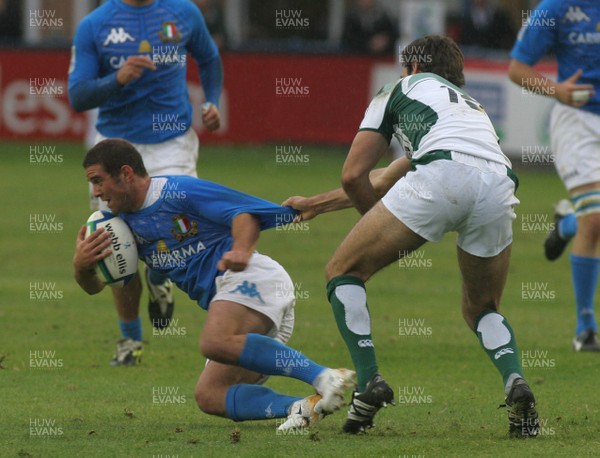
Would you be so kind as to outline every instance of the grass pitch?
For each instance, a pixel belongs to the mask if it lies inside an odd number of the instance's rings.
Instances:
[[[206,314],[178,290],[173,333],[154,335],[142,300],[145,348],[143,364],[136,368],[111,368],[108,363],[119,333],[109,292],[89,298],[73,281],[71,264],[75,235],[89,215],[85,177],[80,166],[83,147],[59,144],[32,151],[27,143],[2,146],[3,178],[0,183],[5,212],[0,224],[3,267],[0,279],[0,456],[197,456],[581,456],[597,454],[600,449],[600,398],[596,382],[599,355],[572,353],[570,342],[574,332],[574,311],[567,255],[552,264],[542,258],[541,243],[552,219],[551,204],[565,194],[553,171],[520,170],[521,186],[512,263],[502,309],[516,332],[525,373],[537,397],[542,429],[537,440],[508,440],[506,412],[496,407],[504,401],[501,379],[460,316],[459,276],[455,258],[454,236],[450,233],[439,245],[427,244],[413,260],[391,266],[367,284],[380,369],[396,392],[397,406],[382,410],[376,418],[376,428],[361,437],[342,434],[343,411],[327,418],[310,433],[277,435],[275,421],[236,423],[202,414],[195,405],[193,389],[204,362],[196,344]],[[259,249],[285,265],[297,286],[296,330],[290,344],[323,364],[335,367],[351,365],[325,296],[322,270],[333,250],[359,217],[353,210],[321,216],[296,230],[263,232]],[[274,146],[261,148],[201,148],[200,176],[278,202],[293,194],[308,195],[337,186],[345,151],[304,147],[302,162],[281,163]],[[293,380],[274,377],[267,384],[282,392],[304,396],[310,394],[310,387]]]

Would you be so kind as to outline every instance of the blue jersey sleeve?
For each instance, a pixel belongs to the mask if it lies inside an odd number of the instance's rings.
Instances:
[[[511,52],[511,57],[520,62],[530,65],[536,64],[544,55],[555,47],[557,30],[558,29],[560,0],[543,0],[531,13],[526,23],[520,30],[515,44]]]
[[[222,64],[217,47],[209,32],[204,19],[198,8],[194,5],[190,3],[187,19],[191,24],[192,34],[188,46],[188,50],[197,63],[199,68],[200,77],[206,100],[218,106],[219,99],[222,89],[223,79]]]
[[[121,86],[117,82],[115,72],[98,79],[99,69],[99,58],[96,49],[91,21],[84,19],[78,28],[74,38],[68,81],[68,90],[69,100],[74,109],[79,112],[98,107],[119,90]]]
[[[185,194],[185,203],[191,214],[199,215],[218,224],[231,227],[234,217],[245,212],[259,217],[261,230],[267,229],[291,223],[297,212],[290,207],[284,207],[268,201],[227,187],[213,182],[191,177],[173,177],[169,179],[178,179]]]

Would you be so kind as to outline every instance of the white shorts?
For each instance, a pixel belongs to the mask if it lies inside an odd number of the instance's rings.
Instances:
[[[245,270],[238,272],[228,270],[215,280],[217,291],[209,307],[216,301],[222,300],[234,302],[256,311],[268,317],[272,321],[273,326],[267,335],[285,343],[290,339],[294,326],[294,313],[295,299],[294,286],[290,277],[281,265],[269,257],[256,252],[252,256],[248,265]]]
[[[568,192],[579,186],[594,183],[600,183],[600,116],[586,111],[568,106],[557,102],[551,112],[550,125],[550,133],[551,145],[555,160],[555,167]]]
[[[168,175],[185,175],[197,177],[197,173],[196,169],[197,165],[199,142],[198,137],[194,130],[190,128],[186,133],[161,143],[151,144],[144,144],[132,143],[140,153],[149,176]],[[104,202],[97,198],[93,197],[91,183],[90,186],[90,206],[91,210],[97,210],[110,211]],[[96,144],[107,138],[98,133],[95,140]]]
[[[452,231],[458,232],[457,246],[472,255],[482,257],[491,257],[497,255],[512,242],[512,221],[516,218],[514,207],[520,202],[514,195],[516,183],[506,174],[508,170],[505,165],[460,153],[452,152],[452,160],[441,159],[422,165],[416,165],[416,171],[410,172],[393,186],[383,198],[382,202],[389,211],[415,233],[429,241],[436,242],[441,240],[445,233]]]

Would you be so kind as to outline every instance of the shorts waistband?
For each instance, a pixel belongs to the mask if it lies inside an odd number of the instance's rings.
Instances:
[[[417,165],[425,165],[438,160],[453,160],[452,155],[452,151],[448,150],[435,150],[427,153],[417,159],[411,159],[410,163],[413,170],[415,170]],[[504,166],[507,172],[507,176],[515,183],[515,193],[519,185],[519,181],[518,177],[512,169],[505,165]]]

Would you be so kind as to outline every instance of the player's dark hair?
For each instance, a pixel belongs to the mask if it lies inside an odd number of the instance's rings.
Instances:
[[[403,49],[400,58],[402,65],[407,68],[408,74],[412,74],[412,64],[416,63],[420,72],[429,72],[434,73],[444,78],[460,88],[465,84],[463,71],[464,63],[464,57],[459,47],[451,38],[437,35],[429,35],[413,41]]]
[[[105,139],[98,143],[87,152],[83,161],[83,167],[86,168],[92,165],[102,165],[105,171],[113,177],[117,177],[121,170],[122,166],[127,165],[131,167],[136,175],[143,177],[149,176],[147,172],[140,154],[134,146],[128,141],[121,139]]]

